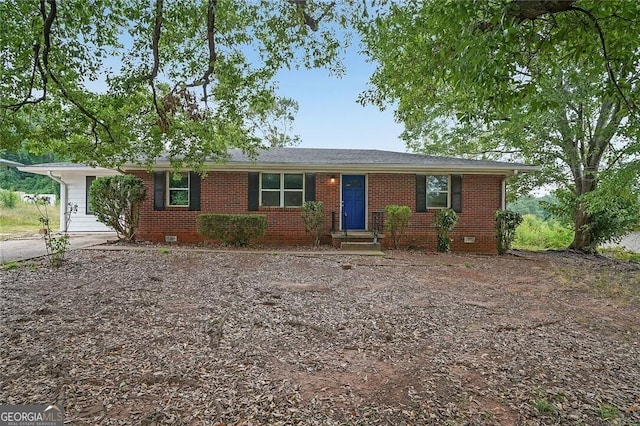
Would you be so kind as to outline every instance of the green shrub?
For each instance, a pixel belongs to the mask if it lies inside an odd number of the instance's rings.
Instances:
[[[515,237],[515,233],[518,226],[522,223],[523,219],[521,214],[513,211],[505,210],[499,210],[495,212],[495,228],[498,240],[498,253],[503,254],[510,249],[512,243]]]
[[[630,182],[624,178],[625,174],[614,177],[604,174],[599,177],[597,187],[592,191],[577,197],[572,190],[559,189],[554,192],[559,203],[549,207],[554,216],[563,224],[583,234],[578,243],[582,245],[579,249],[588,252],[594,252],[601,245],[608,242],[617,242],[636,227],[640,221],[640,190],[636,181]],[[586,216],[585,224],[576,229],[576,216],[579,212]]]
[[[0,189],[0,205],[4,208],[10,209],[15,208],[19,200],[18,194],[10,190]]]
[[[238,245],[247,245],[251,240],[265,234],[267,220],[265,215],[249,214],[202,214],[197,217],[197,230],[200,235],[214,240],[218,240],[227,245],[231,244]]]
[[[313,246],[318,247],[320,243],[320,238],[324,230],[324,206],[322,201],[309,201],[303,203],[302,209],[301,213],[305,228],[305,231],[311,235]]]
[[[435,220],[435,224],[437,231],[437,252],[450,252],[450,243],[449,232],[454,229],[458,221],[458,215],[451,209],[441,209],[436,215]]]
[[[400,247],[401,238],[403,237],[408,227],[411,215],[411,211],[408,206],[392,205],[387,205],[385,208],[385,229],[389,231],[391,234],[394,246],[396,249]]]
[[[137,231],[139,222],[141,205],[146,198],[146,190],[142,179],[132,175],[119,175],[107,177],[98,177],[92,183],[90,189],[90,205],[95,215],[97,220],[115,230],[119,239],[127,241],[134,241]]]
[[[573,239],[573,231],[570,227],[565,226],[554,220],[549,220],[545,221],[532,215],[525,215],[522,222],[516,230],[512,247],[520,249],[533,250],[556,249],[562,249],[568,247],[571,243]]]

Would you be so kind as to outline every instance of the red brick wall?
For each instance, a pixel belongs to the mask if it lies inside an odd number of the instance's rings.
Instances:
[[[179,242],[197,243],[207,241],[196,232],[196,216],[202,213],[257,213],[267,215],[267,231],[262,241],[285,244],[309,244],[310,238],[304,231],[299,208],[276,208],[262,207],[256,212],[247,212],[248,198],[248,181],[247,172],[211,172],[202,180],[201,197],[201,211],[189,211],[185,208],[167,207],[162,211],[153,211],[153,174],[142,171],[131,171],[142,178],[147,186],[148,197],[142,208],[138,239],[162,242],[168,234],[177,236]],[[464,175],[462,181],[462,211],[459,215],[459,221],[451,236],[453,241],[451,250],[496,253],[497,245],[493,230],[493,213],[501,206],[501,176],[479,175]],[[408,205],[413,212],[408,232],[402,242],[403,246],[435,250],[436,244],[436,233],[432,221],[437,210],[416,213],[415,174],[368,174],[368,223],[370,227],[372,212],[381,211],[388,204]],[[340,200],[340,173],[316,173],[316,199],[325,203],[325,220],[327,233],[323,240],[324,244],[330,242],[329,234],[332,223],[332,212],[335,212],[335,227],[339,228]],[[464,237],[475,237],[475,243],[463,243]],[[391,245],[390,238],[386,238],[385,245]],[[332,175],[337,179],[333,184],[330,180]]]
[[[493,253],[497,253],[497,242],[494,232],[494,212],[501,208],[501,200],[502,176],[482,175],[462,175],[462,211],[459,215],[458,223],[450,235],[453,241],[451,247],[453,251],[463,251]],[[368,178],[369,210],[369,219],[372,212],[384,210],[384,206],[391,204],[406,205],[412,209],[412,215],[408,231],[402,242],[402,246],[420,248],[435,251],[437,242],[436,231],[433,221],[439,209],[430,209],[426,212],[416,212],[415,175],[381,174],[370,174]],[[464,237],[475,237],[475,243],[464,243]],[[383,243],[388,247],[392,246],[392,241],[389,236]]]

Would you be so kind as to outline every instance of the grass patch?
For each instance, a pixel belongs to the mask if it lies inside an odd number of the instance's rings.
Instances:
[[[528,214],[523,217],[523,221],[516,230],[515,238],[511,247],[515,249],[528,250],[563,249],[569,246],[573,239],[573,231],[554,220],[543,220],[533,215]]]
[[[613,258],[617,260],[634,262],[636,263],[640,263],[640,253],[636,253],[631,251],[626,250],[621,247],[609,247],[599,249],[599,251],[602,255]]]
[[[8,271],[10,271],[14,269],[17,269],[20,265],[18,262],[14,261],[9,261],[11,262],[4,263],[2,266],[3,270]]]
[[[537,399],[535,400],[534,400],[532,405],[538,413],[543,414],[555,414],[558,410],[556,406],[544,399]]]
[[[608,277],[600,276],[599,279],[595,280],[592,285],[592,289],[599,295],[611,298],[619,298],[625,300],[631,300],[634,296],[634,288],[628,283],[623,282],[615,277]],[[636,287],[640,286],[640,282],[636,281]],[[636,289],[635,293],[638,293],[638,289]]]
[[[640,301],[640,270],[636,265],[629,263],[617,262],[610,259],[594,256],[574,257],[574,265],[556,268],[556,276],[558,283],[564,286],[583,289],[602,297],[615,299],[625,304]]]
[[[0,268],[4,271],[9,271],[21,268],[24,268],[30,272],[35,272],[38,270],[38,266],[35,262],[27,261],[28,262],[22,261],[10,261],[0,265]]]
[[[615,406],[610,404],[604,403],[595,411],[597,415],[604,420],[611,420],[619,418],[621,413],[619,409]]]
[[[39,221],[40,215],[37,208],[33,203],[29,203],[19,200],[13,208],[0,207],[0,223],[2,223],[2,229],[0,232],[0,240],[5,240],[18,237],[37,234],[41,226]],[[60,225],[60,210],[58,205],[51,205],[47,207],[51,228],[57,230]]]

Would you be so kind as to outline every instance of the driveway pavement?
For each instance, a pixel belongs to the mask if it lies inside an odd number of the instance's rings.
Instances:
[[[46,255],[46,248],[42,237],[38,236],[5,241],[0,241],[0,264],[15,261],[20,261],[40,257]],[[112,241],[118,238],[115,233],[107,232],[95,233],[70,234],[70,249],[84,248],[106,243],[108,241]]]

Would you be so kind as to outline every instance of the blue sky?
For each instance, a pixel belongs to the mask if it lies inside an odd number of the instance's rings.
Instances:
[[[342,59],[346,72],[341,78],[329,75],[329,71],[325,69],[308,70],[304,69],[281,70],[277,77],[279,89],[276,94],[298,101],[299,108],[291,133],[299,135],[301,143],[297,146],[309,148],[337,148],[374,149],[406,152],[406,145],[399,137],[404,128],[393,119],[393,105],[383,111],[374,106],[363,106],[356,102],[357,97],[367,86],[368,80],[375,68],[374,64],[366,62],[364,55],[359,53],[360,46],[357,37],[353,37]],[[112,59],[107,61],[107,65],[117,70],[121,63]],[[122,43],[128,48],[132,47],[130,37],[123,35]],[[104,81],[92,82],[94,90],[105,85]]]
[[[283,70],[278,75],[279,95],[295,99],[299,104],[299,110],[293,126],[293,133],[299,135],[301,140],[300,147],[313,148],[336,148],[375,149],[406,152],[405,143],[399,137],[404,127],[394,121],[392,107],[382,111],[372,105],[364,107],[356,102],[357,96],[366,88],[368,80],[375,67],[365,61],[365,57],[358,53],[358,45],[349,47],[344,62],[347,71],[342,78],[329,76],[328,70]]]

